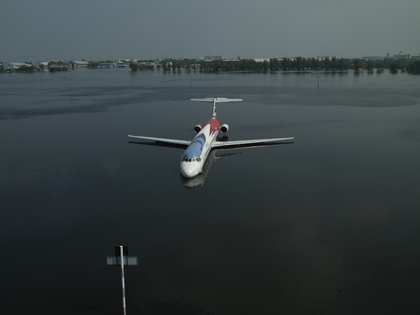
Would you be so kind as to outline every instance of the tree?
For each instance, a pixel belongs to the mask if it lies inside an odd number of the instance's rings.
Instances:
[[[363,67],[363,60],[362,60],[358,58],[357,58],[353,60],[353,68],[355,71],[359,71],[361,67],[362,69]]]
[[[331,69],[331,59],[330,61],[329,57],[325,57],[327,58],[324,58],[324,69],[326,70]]]
[[[341,70],[348,70],[349,66],[349,61],[348,59],[340,58],[338,61],[338,69]]]
[[[28,73],[32,73],[36,71],[38,71],[39,73],[40,70],[34,66],[32,65],[28,66],[24,65],[14,71],[19,72]]]
[[[266,60],[264,60],[262,64],[262,68],[264,72],[267,72],[269,68],[269,62]]]
[[[289,70],[291,66],[291,60],[289,58],[285,57],[282,62],[282,69],[285,70]]]
[[[312,70],[316,70],[321,68],[321,65],[319,59],[312,58],[309,60],[309,64],[308,67]]]
[[[280,64],[278,59],[276,58],[272,58],[271,60],[270,58],[270,62],[269,66],[271,71],[276,71],[280,69]]]
[[[389,68],[390,72],[394,74],[398,72],[398,66],[397,62],[394,61],[389,64]]]
[[[420,74],[420,62],[418,59],[417,61],[411,62],[407,67],[407,72],[411,74]]]
[[[367,60],[366,63],[366,69],[369,71],[373,70],[375,66],[375,62],[372,60]]]
[[[330,65],[331,69],[335,69],[334,70],[338,69],[338,61],[336,57],[332,57]]]
[[[384,61],[379,61],[379,60],[375,62],[375,69],[376,67],[379,71],[380,70],[384,69],[385,65]]]
[[[139,70],[139,65],[137,63],[131,62],[130,61],[129,66],[131,70],[132,71],[134,72]]]
[[[303,58],[299,56],[300,57],[296,57],[292,62],[292,68],[296,69],[297,70],[302,70],[304,67],[303,62]]]
[[[63,67],[52,65],[54,66],[49,67],[49,72],[53,73],[55,72],[68,71],[68,68],[67,67]]]

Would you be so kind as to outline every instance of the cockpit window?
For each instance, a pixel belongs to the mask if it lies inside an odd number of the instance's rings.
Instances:
[[[191,159],[196,158],[198,158],[201,154],[203,150],[206,140],[206,138],[204,134],[200,134],[195,138],[193,140],[188,147],[184,153],[184,155]]]
[[[185,155],[182,157],[182,161],[186,162],[190,162],[201,161],[201,158],[196,156],[195,157],[191,159],[192,158],[187,158],[187,155]]]

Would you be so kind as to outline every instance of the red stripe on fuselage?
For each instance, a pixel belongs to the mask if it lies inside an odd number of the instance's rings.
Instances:
[[[205,124],[210,126],[210,130],[209,134],[210,136],[217,132],[218,131],[220,126],[218,120],[216,119],[211,119]]]

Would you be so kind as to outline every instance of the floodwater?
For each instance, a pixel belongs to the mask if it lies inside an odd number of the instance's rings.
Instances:
[[[114,246],[128,245],[129,255],[138,257],[139,265],[125,267],[127,314],[408,314],[418,311],[418,284],[420,280],[420,175],[420,76],[384,73],[229,73],[219,74],[143,72],[133,73],[123,70],[80,70],[67,73],[0,74],[0,167],[1,295],[0,314],[122,314],[121,270],[117,267],[107,266],[105,257],[114,255]],[[189,98],[214,97],[244,98],[243,103],[222,103],[217,106],[219,123],[229,123],[229,140],[295,136],[294,144],[231,151],[225,157],[213,160],[200,182],[188,185],[179,175],[179,160],[183,150],[129,143],[129,134],[190,140],[194,136],[193,127],[211,118],[212,104],[191,102]]]

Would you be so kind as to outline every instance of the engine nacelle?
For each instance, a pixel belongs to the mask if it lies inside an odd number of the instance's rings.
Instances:
[[[198,133],[202,130],[203,126],[202,124],[197,124],[194,128],[194,132],[197,133]]]
[[[223,124],[219,129],[221,133],[227,133],[229,130],[229,126],[227,124]]]

